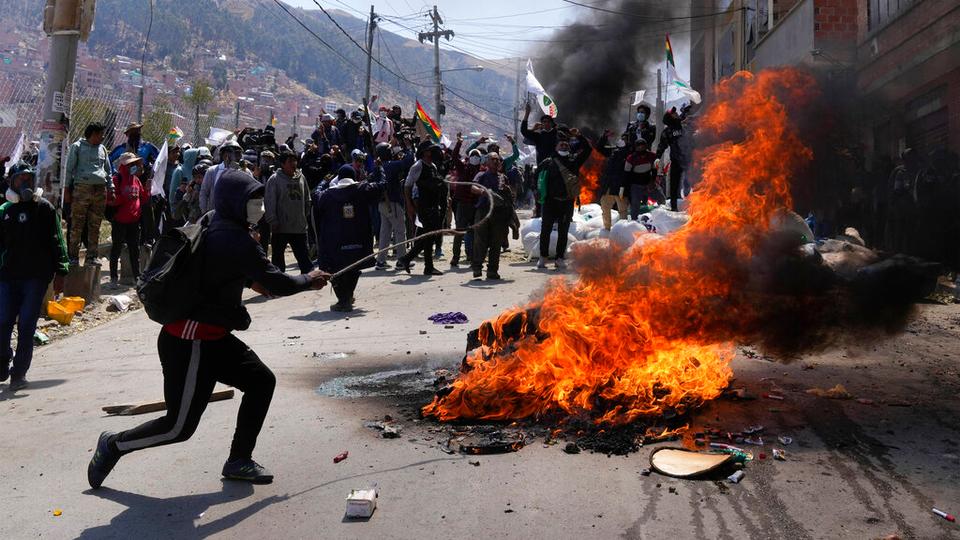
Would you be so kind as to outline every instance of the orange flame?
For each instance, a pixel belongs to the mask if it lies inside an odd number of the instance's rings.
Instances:
[[[597,152],[592,152],[590,157],[580,170],[581,181],[580,204],[584,205],[599,201],[596,195],[600,185],[600,179],[605,161],[602,155]]]
[[[813,156],[791,127],[785,103],[802,103],[817,92],[812,77],[792,68],[751,73],[741,72],[716,87],[716,103],[703,115],[698,126],[702,134],[730,140],[705,149],[699,157],[703,175],[691,199],[689,224],[665,239],[640,243],[620,254],[610,244],[590,243],[577,259],[584,266],[576,283],[554,279],[540,303],[536,322],[527,318],[527,309],[514,309],[481,326],[480,339],[485,344],[466,359],[470,369],[453,382],[452,391],[423,408],[424,414],[441,420],[470,419],[500,420],[542,417],[547,414],[590,414],[598,424],[619,424],[672,409],[681,413],[719,395],[729,382],[735,341],[746,338],[750,322],[760,316],[750,306],[751,274],[743,263],[758,253],[774,212],[791,205],[789,186],[792,171]]]

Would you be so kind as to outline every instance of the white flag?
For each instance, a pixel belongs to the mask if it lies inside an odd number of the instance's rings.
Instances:
[[[557,107],[552,98],[548,95],[543,87],[534,74],[533,69],[532,61],[528,58],[526,80],[527,88],[527,92],[534,95],[543,113],[555,118],[557,115]]]
[[[10,161],[7,163],[5,168],[7,172],[15,165],[19,162],[22,156],[24,148],[25,140],[25,136],[22,132],[10,156]]]
[[[153,166],[153,178],[151,184],[151,196],[159,195],[165,198],[164,188],[167,160],[168,162],[168,142],[164,140],[164,143]]]
[[[645,90],[639,90],[635,92],[634,99],[632,104],[633,106],[637,106],[641,104],[643,100],[645,94]]]

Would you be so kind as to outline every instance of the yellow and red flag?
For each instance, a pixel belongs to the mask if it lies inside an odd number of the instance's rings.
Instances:
[[[426,112],[418,101],[416,101],[416,111],[417,117],[427,134],[434,142],[438,143],[442,135],[441,129],[431,117]]]

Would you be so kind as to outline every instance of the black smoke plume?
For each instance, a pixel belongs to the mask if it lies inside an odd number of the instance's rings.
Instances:
[[[538,50],[534,65],[538,78],[555,100],[559,110],[559,121],[574,127],[613,128],[624,124],[627,100],[626,94],[642,87],[656,88],[656,74],[647,72],[647,67],[664,60],[664,33],[683,25],[684,20],[662,21],[669,18],[686,16],[682,2],[656,2],[642,3],[625,0],[605,0],[591,5],[614,13],[582,8],[580,20],[553,34],[550,41]],[[656,100],[654,95],[645,97],[651,105]]]

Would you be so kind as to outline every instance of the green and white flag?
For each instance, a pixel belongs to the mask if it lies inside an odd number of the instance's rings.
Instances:
[[[673,89],[690,98],[693,103],[697,104],[701,103],[701,95],[689,85],[689,83],[682,79],[677,74],[672,47],[669,39],[669,35],[666,35],[665,45],[667,78],[667,89]]]
[[[556,119],[557,113],[557,107],[552,98],[548,95],[543,87],[534,74],[532,61],[528,58],[526,80],[527,88],[527,92],[534,95],[539,106],[544,113]]]

